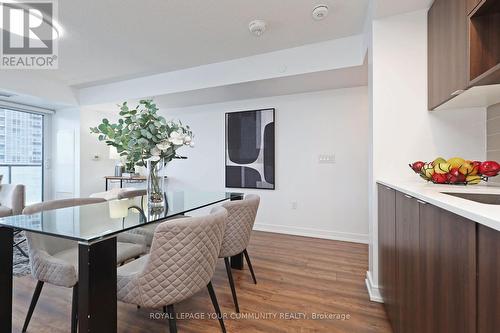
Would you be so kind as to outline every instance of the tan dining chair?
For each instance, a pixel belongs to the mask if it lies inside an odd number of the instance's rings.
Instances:
[[[238,254],[243,253],[247,262],[254,283],[258,284],[255,275],[247,249],[250,239],[260,201],[260,196],[251,194],[245,196],[243,200],[237,200],[225,203],[222,206],[228,211],[227,223],[221,248],[219,258],[224,258],[225,265],[236,311],[239,313],[239,306],[229,258]]]
[[[118,268],[117,275],[117,296],[120,301],[142,307],[156,309],[163,308],[164,313],[168,313],[170,333],[177,333],[174,305],[190,297],[204,288],[208,288],[213,305],[218,316],[222,332],[226,331],[216,296],[211,282],[215,269],[222,242],[226,222],[227,212],[223,207],[215,207],[209,215],[198,217],[191,217],[163,222],[155,229],[151,249],[149,254]]]
[[[73,289],[71,320],[71,333],[77,333],[78,279],[78,243],[75,241],[29,232],[25,232],[26,235],[32,275],[37,281],[37,283],[27,315],[23,327],[22,332],[26,332],[33,313],[45,282],[54,285]],[[68,199],[48,201],[25,207],[23,214],[34,214],[44,211],[62,208],[80,206],[98,203],[107,201],[99,198],[76,198],[74,199]],[[130,240],[128,236],[123,237],[120,233],[117,237],[117,263],[122,263],[132,259],[139,258],[142,254],[146,253],[146,248],[139,240],[135,239]]]

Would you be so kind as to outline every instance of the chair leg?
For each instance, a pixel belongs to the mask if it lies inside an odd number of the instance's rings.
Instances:
[[[254,284],[257,284],[257,281],[255,275],[250,259],[249,255],[246,249],[243,252],[245,257],[251,273]]]
[[[76,284],[73,288],[72,304],[71,321],[71,333],[77,333],[78,317],[78,284]]]
[[[168,305],[166,308],[166,313],[168,314],[169,322],[169,329],[170,333],[177,333],[176,316],[175,312],[174,305]],[[165,306],[164,309],[165,311]]]
[[[18,242],[19,243],[14,244],[14,246],[21,254],[23,256],[27,258],[30,257],[26,253],[20,246],[20,244],[24,243],[27,240],[25,239]]]
[[[210,281],[207,286],[211,299],[212,302],[218,318],[221,328],[223,333],[226,333],[226,330],[224,322],[217,298],[213,287],[211,281]]]
[[[45,282],[39,281],[38,281],[33,295],[25,321],[22,330],[23,333],[26,332],[33,313],[37,303],[43,287],[44,283]]]
[[[224,258],[225,265],[229,281],[232,294],[233,300],[235,306],[235,310],[238,314],[240,312],[237,297],[236,291],[232,274],[230,262],[228,257]]]

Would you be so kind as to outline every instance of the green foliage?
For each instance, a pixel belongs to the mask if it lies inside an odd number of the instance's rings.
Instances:
[[[117,151],[123,158],[125,162],[127,171],[133,170],[134,166],[145,166],[148,159],[156,163],[162,157],[166,164],[175,158],[181,158],[177,154],[177,150],[183,146],[193,146],[193,134],[189,126],[183,126],[180,121],[176,122],[172,121],[167,122],[165,118],[157,114],[158,108],[152,100],[141,100],[137,106],[133,110],[128,106],[126,102],[119,106],[120,110],[119,115],[122,117],[115,123],[111,123],[108,119],[104,118],[98,126],[90,128],[91,133],[98,135],[98,141],[104,141],[108,145],[116,147]]]

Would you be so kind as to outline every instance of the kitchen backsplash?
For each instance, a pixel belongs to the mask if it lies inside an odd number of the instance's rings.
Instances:
[[[487,110],[487,159],[490,160],[500,161],[500,103],[489,107]],[[490,179],[490,181],[495,183],[500,184],[500,176]]]

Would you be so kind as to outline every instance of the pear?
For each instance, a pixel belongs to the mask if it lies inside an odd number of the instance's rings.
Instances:
[[[439,157],[435,159],[432,163],[433,166],[435,166],[439,164],[440,163],[444,163],[448,162],[444,159],[445,158]]]
[[[455,168],[460,168],[461,165],[466,162],[463,158],[458,157],[455,157],[451,158],[446,162],[450,164],[452,169]]]
[[[436,165],[435,165],[434,169],[435,173],[441,174],[445,174],[449,172],[451,168],[451,166],[449,163],[443,162],[445,163],[440,163]]]

